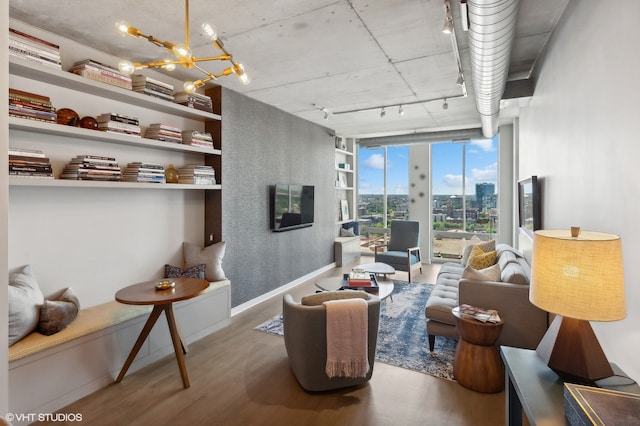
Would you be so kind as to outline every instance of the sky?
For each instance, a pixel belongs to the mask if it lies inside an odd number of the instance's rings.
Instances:
[[[434,195],[462,195],[462,149],[466,148],[465,164],[466,168],[466,194],[475,194],[475,184],[487,182],[497,184],[497,136],[492,139],[485,139],[473,141],[466,143],[441,143],[432,145],[432,182]],[[358,156],[358,188],[359,194],[382,194],[384,186],[384,148],[377,149],[359,149]],[[387,182],[388,194],[408,194],[409,182],[409,146],[389,146],[387,150],[388,160],[387,170],[388,178]]]

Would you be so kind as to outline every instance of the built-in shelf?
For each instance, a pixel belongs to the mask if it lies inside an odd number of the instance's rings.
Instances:
[[[27,60],[10,56],[9,65],[9,73],[15,75],[72,90],[102,97],[150,109],[156,111],[191,119],[198,119],[221,120],[221,116],[211,113],[139,93],[90,79],[68,72],[41,65]]]
[[[48,179],[25,177],[13,177],[9,176],[9,186],[51,187],[97,188],[128,189],[135,189],[184,190],[221,190],[221,184],[210,185],[194,184],[147,183],[116,181],[101,181],[79,180],[53,179]]]
[[[155,149],[173,151],[191,152],[214,155],[221,155],[221,151],[214,149],[149,139],[122,134],[122,135],[95,130],[74,127],[16,117],[9,117],[9,128],[15,130],[80,139],[84,141],[93,141],[136,146]]]

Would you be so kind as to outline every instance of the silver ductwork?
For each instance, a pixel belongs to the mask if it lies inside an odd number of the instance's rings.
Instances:
[[[424,143],[450,141],[461,141],[475,139],[479,139],[483,136],[480,128],[468,129],[452,130],[423,133],[413,133],[409,134],[375,137],[359,139],[358,143],[361,147],[368,148],[377,148],[382,146],[401,145],[405,145],[419,143]]]
[[[468,34],[472,77],[477,109],[481,117],[482,130],[485,138],[494,137],[498,130],[500,100],[504,92],[508,74],[512,46],[514,38],[519,6],[519,0],[467,0],[469,24]]]

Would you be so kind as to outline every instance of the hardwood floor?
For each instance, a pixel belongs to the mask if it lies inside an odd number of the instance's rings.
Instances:
[[[190,345],[186,360],[192,387],[184,390],[175,358],[171,355],[139,371],[125,377],[121,383],[111,385],[64,408],[60,412],[82,414],[83,424],[98,425],[425,425],[504,425],[504,392],[496,394],[483,394],[471,391],[451,381],[376,362],[372,379],[365,386],[315,394],[307,393],[301,388],[290,370],[282,338],[252,329],[281,311],[282,296],[277,296],[233,317],[231,325]],[[415,281],[433,282],[439,266],[426,264],[422,274],[415,275]],[[290,292],[296,298],[315,292],[314,279],[298,286]],[[325,276],[339,275],[351,265],[321,274]],[[407,280],[407,273],[397,272],[394,279]],[[370,262],[372,258],[363,258],[362,262]]]

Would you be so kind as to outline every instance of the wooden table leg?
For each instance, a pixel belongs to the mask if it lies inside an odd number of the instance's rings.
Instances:
[[[172,304],[163,305],[163,307],[167,320],[174,348],[174,350],[183,382],[184,388],[189,388],[190,386],[189,380],[183,353],[184,347],[176,325]]]
[[[140,349],[142,345],[148,336],[155,323],[163,310],[163,305],[156,305],[153,309],[138,338],[118,376],[115,381],[115,383],[120,383],[124,377],[128,369],[134,360]]]

